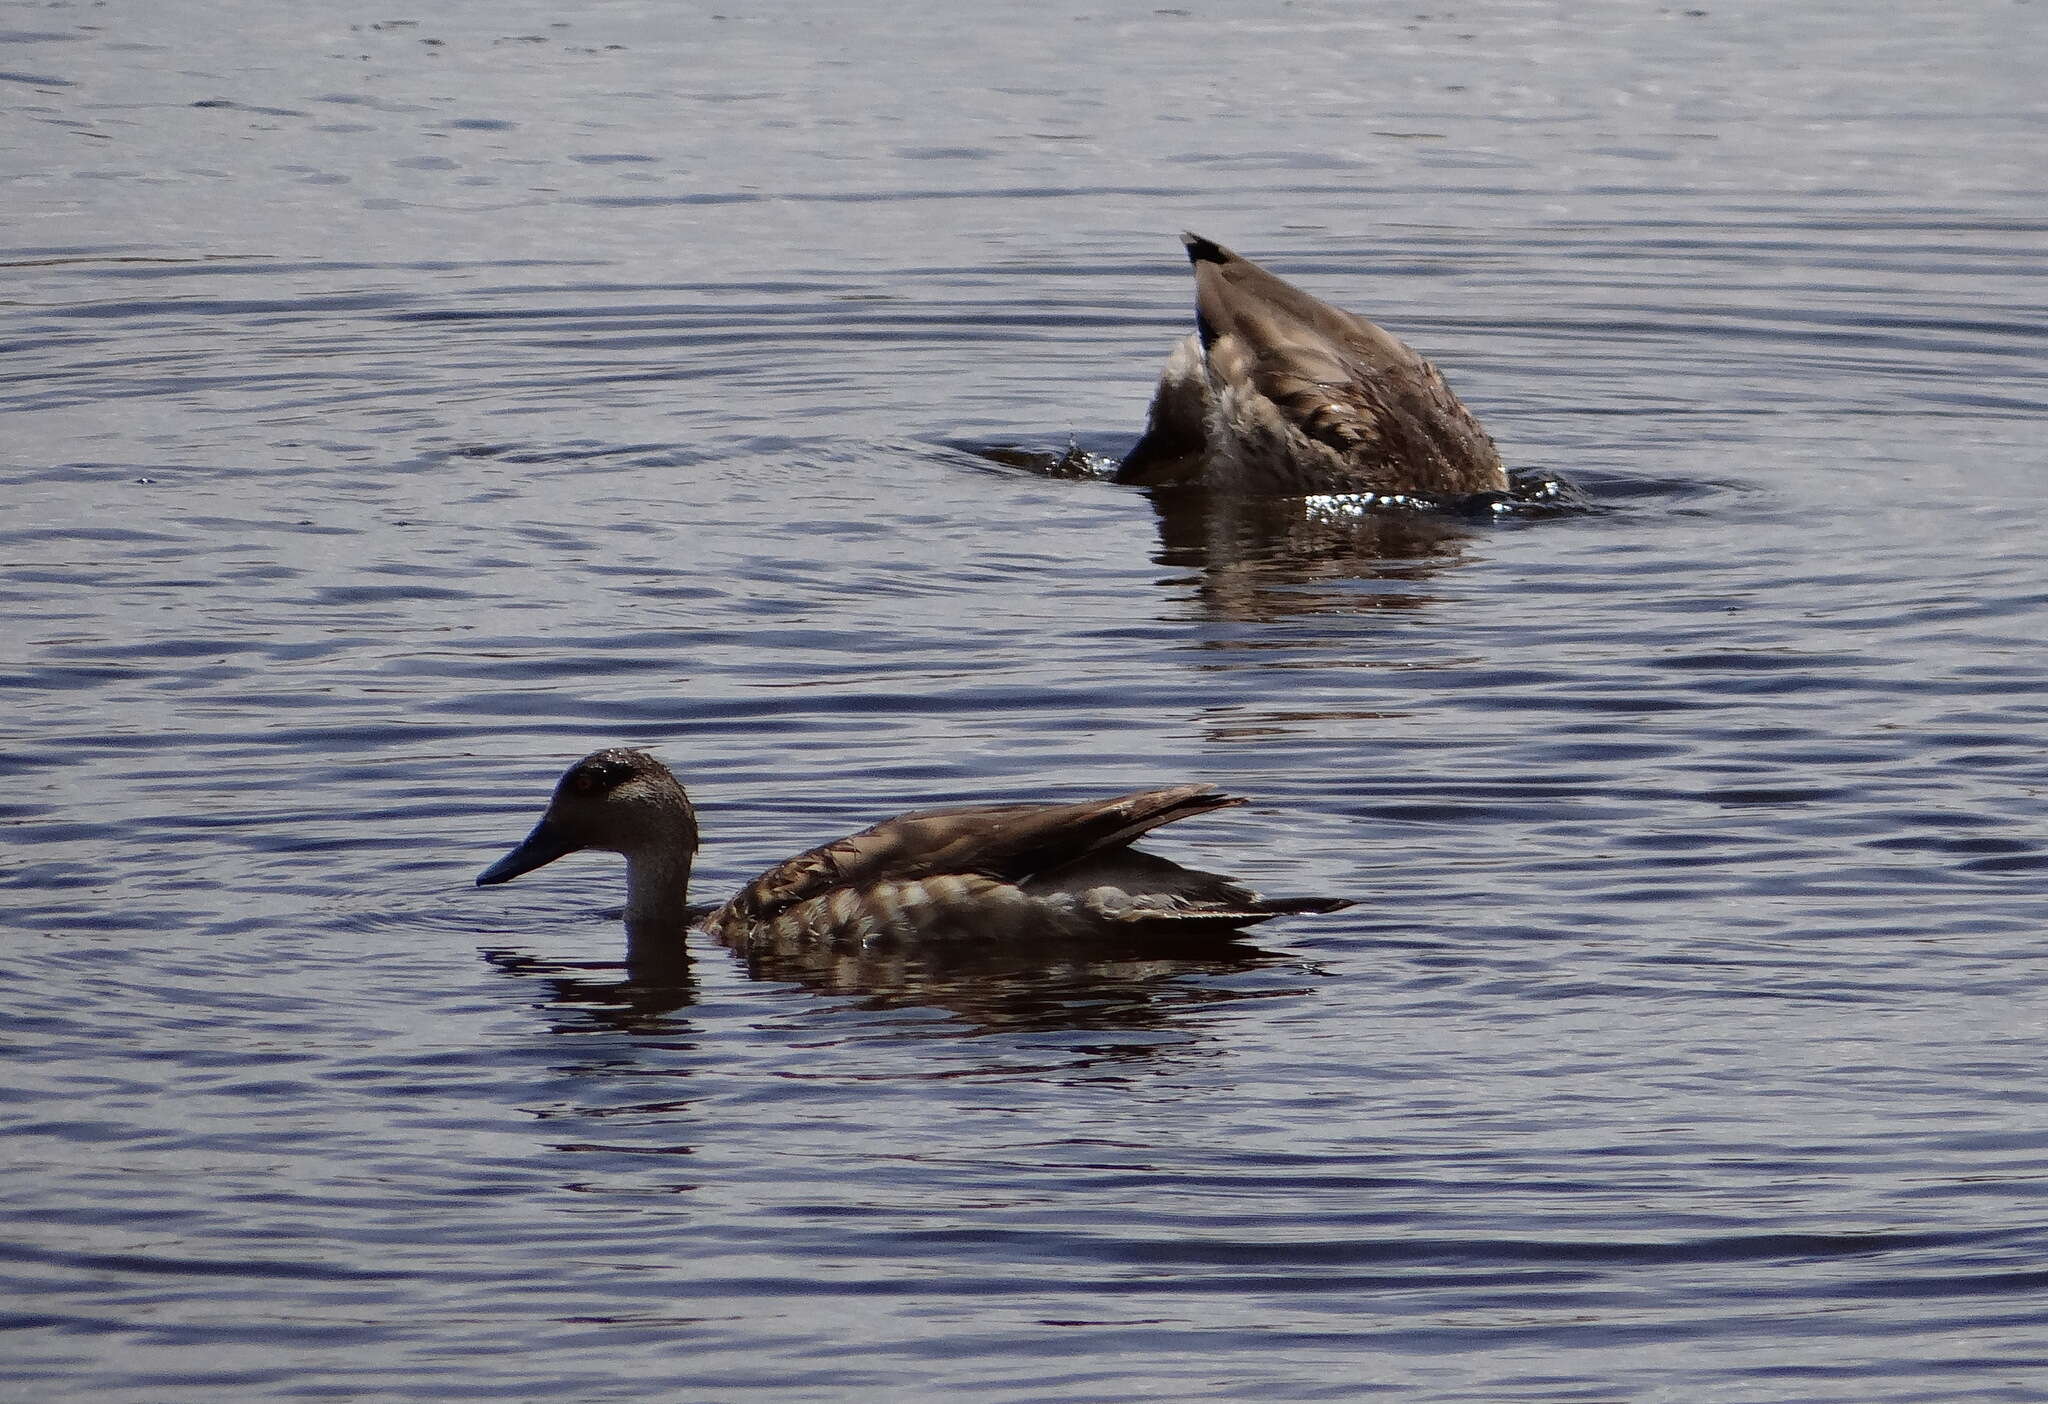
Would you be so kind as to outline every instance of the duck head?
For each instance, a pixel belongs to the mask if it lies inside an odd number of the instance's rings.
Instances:
[[[644,751],[610,747],[580,759],[563,774],[541,819],[521,843],[477,876],[477,886],[499,884],[584,848],[624,854],[628,865],[628,900],[625,915],[629,923],[679,916],[685,908],[689,874],[699,839],[694,809],[684,789],[665,765]]]

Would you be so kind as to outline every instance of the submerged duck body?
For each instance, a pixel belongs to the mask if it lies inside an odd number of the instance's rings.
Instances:
[[[1389,333],[1362,317],[1331,307],[1217,243],[1184,233],[1196,284],[1197,331],[1174,347],[1151,405],[1147,430],[1117,471],[1117,481],[1150,486],[1187,485],[1234,493],[1288,495],[1335,493],[1441,497],[1507,491],[1510,485],[1495,445],[1433,365]]]
[[[1068,804],[999,804],[933,809],[904,814],[778,863],[714,909],[689,908],[686,889],[699,838],[695,814],[683,787],[660,761],[643,751],[615,747],[586,756],[563,775],[541,820],[523,842],[477,877],[478,886],[501,883],[582,848],[616,851],[628,860],[628,936],[676,933],[693,924],[740,950],[801,943],[864,944],[893,938],[1060,939],[1215,937],[1288,913],[1331,911],[1351,904],[1341,899],[1267,899],[1229,879],[1190,869],[1129,847],[1136,838],[1166,823],[1244,803],[1204,785],[1184,785]]]

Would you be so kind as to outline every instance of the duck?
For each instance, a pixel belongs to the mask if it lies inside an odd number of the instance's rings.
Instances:
[[[1224,936],[1283,915],[1334,911],[1353,904],[1338,898],[1269,899],[1228,878],[1187,868],[1129,845],[1162,825],[1247,803],[1204,784],[1185,784],[1078,802],[981,804],[908,812],[776,863],[715,908],[690,907],[687,889],[700,838],[695,809],[673,771],[646,750],[617,746],[596,751],[571,765],[557,783],[543,815],[523,841],[475,877],[478,887],[500,884],[585,848],[620,853],[626,858],[628,940],[667,939],[696,928],[743,952],[812,945],[861,948],[892,941],[947,939],[1152,940]]]
[[[1289,496],[1336,494],[1441,498],[1507,492],[1511,485],[1494,442],[1432,364],[1377,324],[1326,304],[1220,244],[1187,232],[1182,237],[1195,276],[1197,329],[1172,348],[1149,409],[1147,428],[1113,475],[1118,482],[1152,487],[1195,486],[1226,493]]]

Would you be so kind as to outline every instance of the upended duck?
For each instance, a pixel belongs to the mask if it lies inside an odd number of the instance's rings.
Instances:
[[[636,938],[697,927],[742,950],[811,941],[854,945],[895,938],[1165,939],[1223,935],[1283,914],[1334,911],[1352,904],[1340,898],[1268,899],[1227,878],[1186,868],[1128,845],[1155,827],[1246,802],[1203,785],[1182,785],[1075,803],[977,805],[907,813],[774,865],[709,913],[688,906],[687,889],[699,831],[687,792],[666,766],[645,751],[611,747],[572,764],[557,784],[545,813],[524,841],[476,877],[477,886],[502,883],[582,848],[618,852],[627,859],[626,928]]]
[[[1431,363],[1373,322],[1329,306],[1219,244],[1190,233],[1182,235],[1195,274],[1197,331],[1174,347],[1152,401],[1146,431],[1117,470],[1117,481],[1150,486],[1193,485],[1231,493],[1286,495],[1336,493],[1444,497],[1508,490],[1509,482],[1494,443]]]

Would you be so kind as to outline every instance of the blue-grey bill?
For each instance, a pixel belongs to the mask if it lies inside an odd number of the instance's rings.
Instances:
[[[521,843],[478,875],[475,881],[478,886],[499,884],[540,867],[577,849],[580,845],[567,840],[542,819]]]

